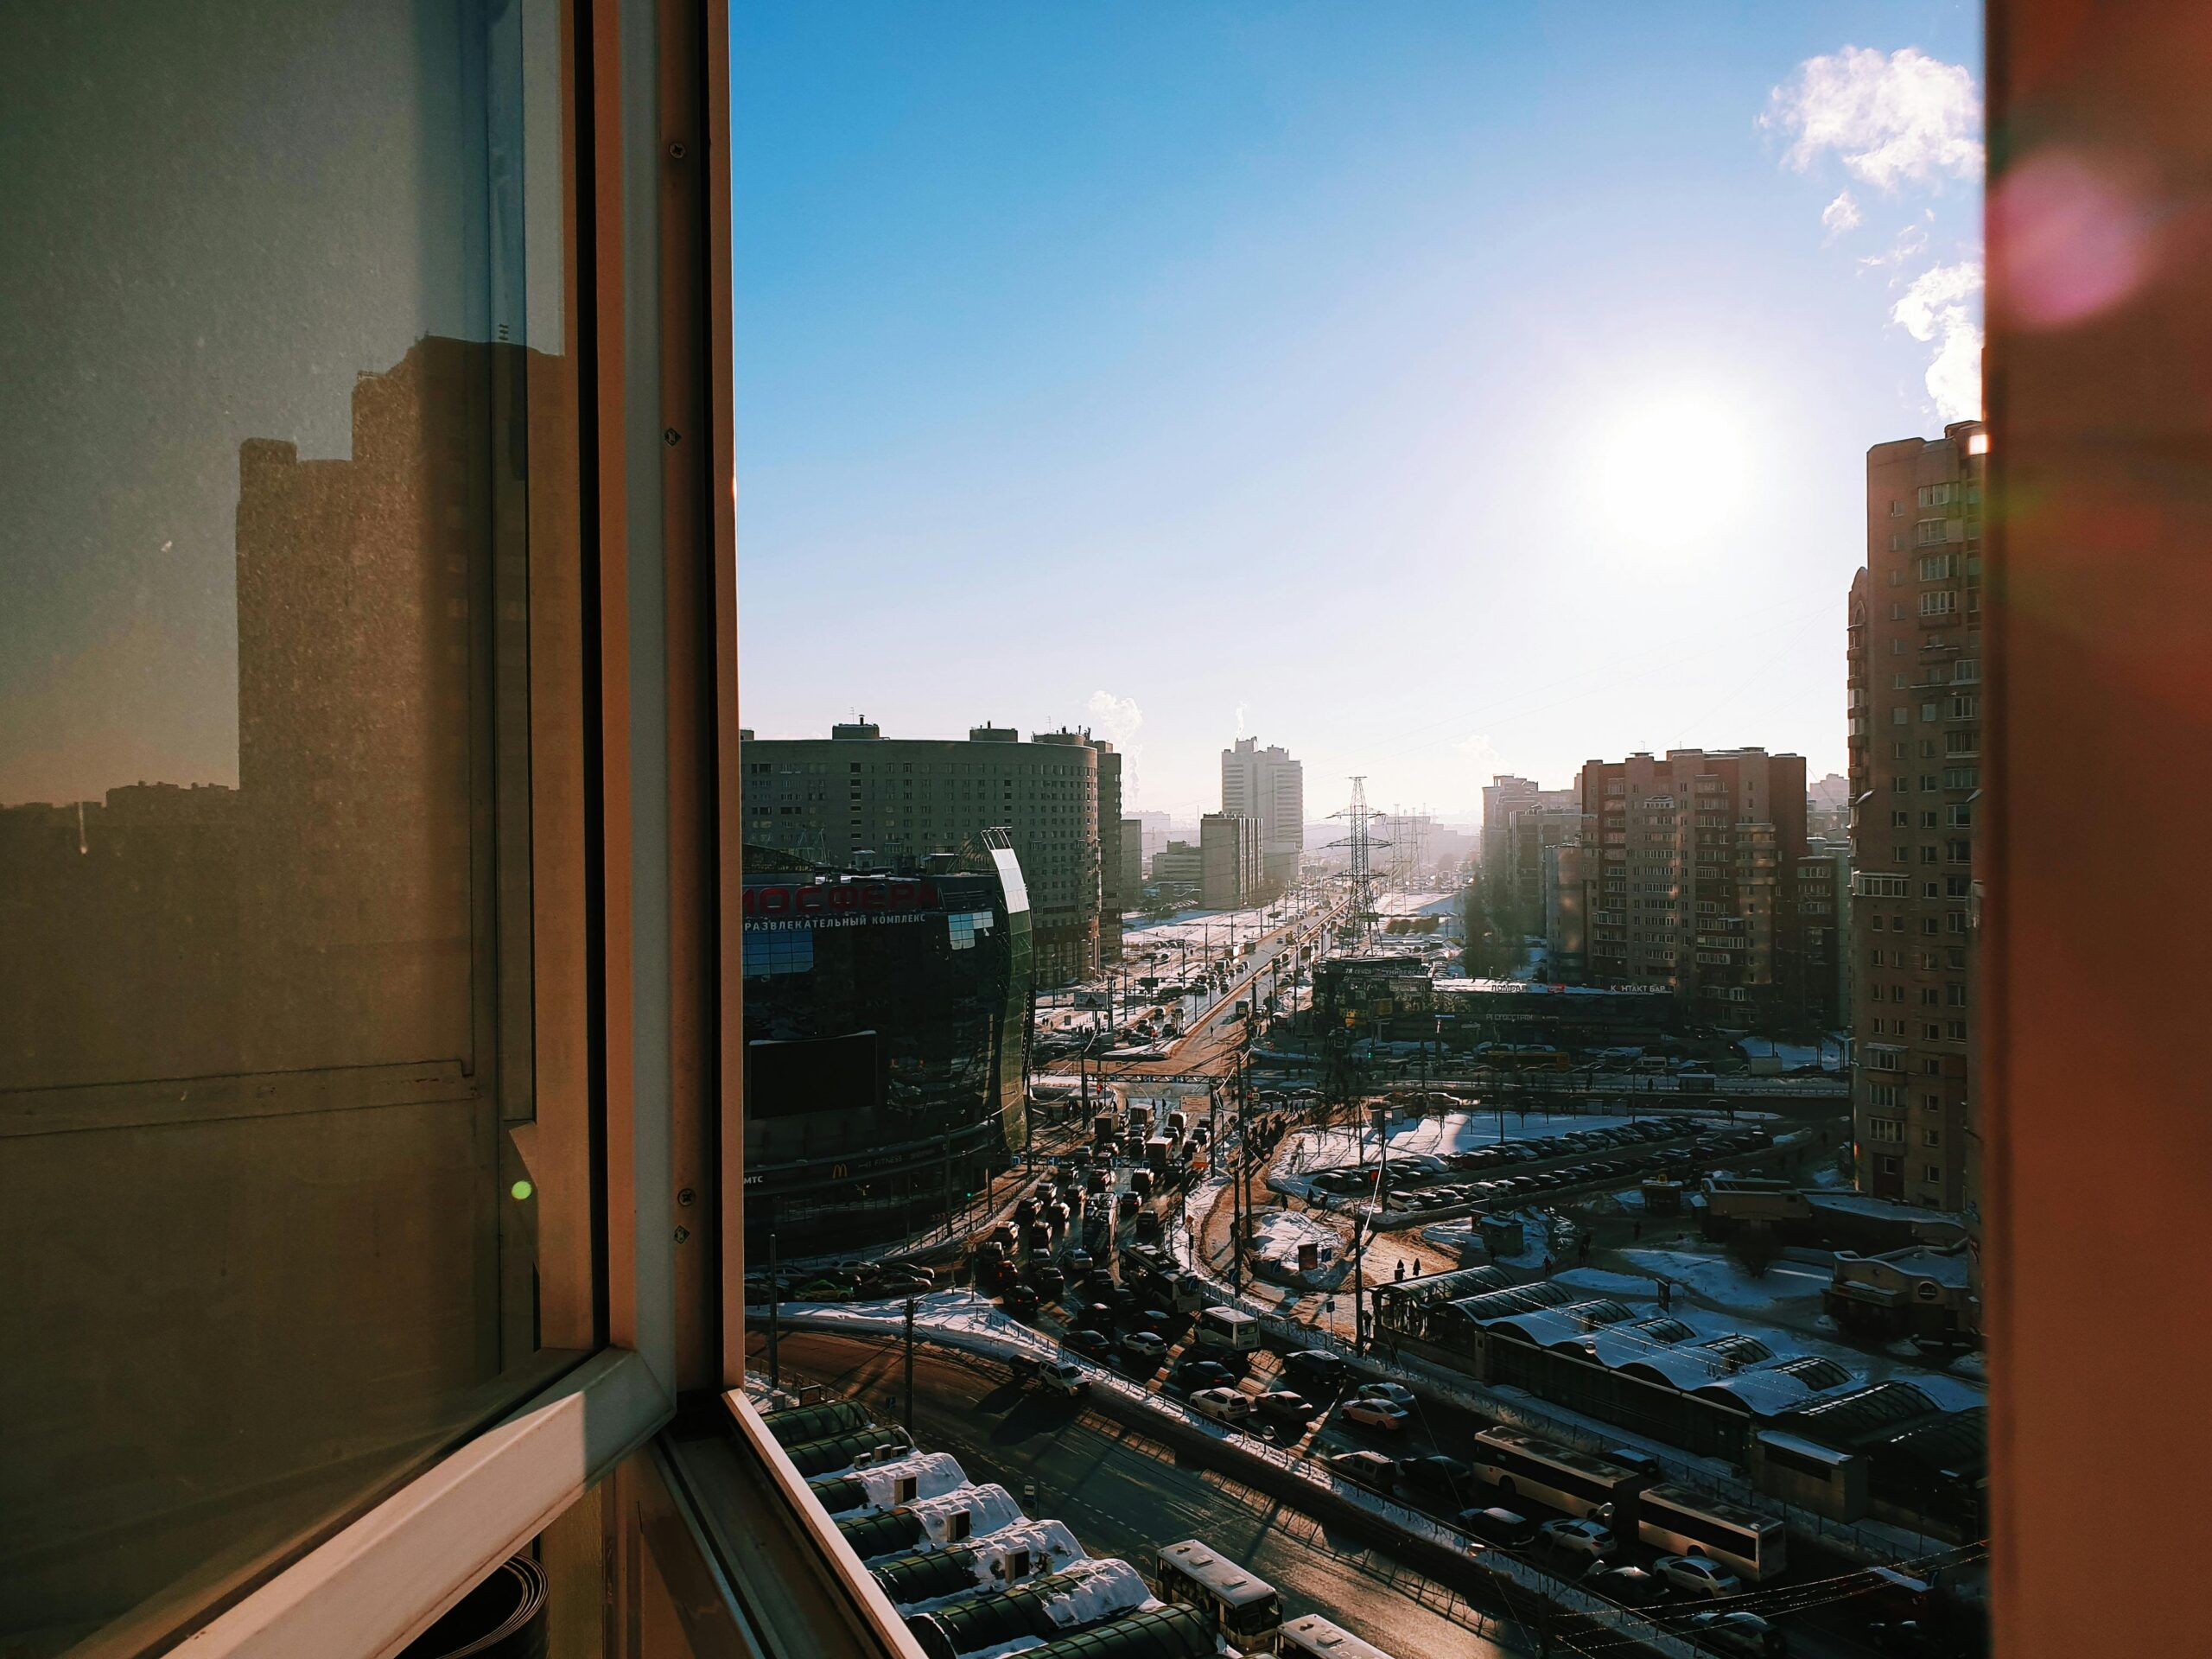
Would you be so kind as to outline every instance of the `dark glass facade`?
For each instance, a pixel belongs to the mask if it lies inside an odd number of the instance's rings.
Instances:
[[[1027,1148],[1026,1066],[1033,957],[1027,890],[1014,853],[1001,849],[965,864],[912,876],[791,869],[789,856],[747,849],[744,912],[747,1230],[758,1241],[772,1230],[786,1256],[894,1238],[939,1222]]]

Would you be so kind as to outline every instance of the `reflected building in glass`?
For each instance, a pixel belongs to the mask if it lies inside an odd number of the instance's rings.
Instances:
[[[1027,884],[1015,853],[1001,846],[969,857],[932,857],[913,875],[829,871],[770,849],[747,848],[743,906],[746,1063],[746,1226],[757,1248],[773,1231],[782,1253],[800,1255],[903,1235],[944,1218],[1027,1148],[1025,1077],[1033,963]]]

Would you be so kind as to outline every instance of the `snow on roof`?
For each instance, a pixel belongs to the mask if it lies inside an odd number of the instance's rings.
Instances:
[[[1761,1442],[1802,1457],[1832,1465],[1842,1462],[1850,1455],[1808,1440],[1777,1430],[1761,1430],[1757,1436]]]
[[[880,1512],[899,1505],[899,1484],[906,1478],[916,1481],[916,1497],[932,1497],[968,1485],[969,1480],[957,1459],[947,1453],[922,1452],[855,1471],[852,1478],[859,1482],[867,1494],[867,1506],[855,1513]]]
[[[1141,1577],[1126,1560],[1109,1558],[1078,1561],[1057,1576],[1052,1594],[1044,1601],[1044,1613],[1061,1630],[1074,1630],[1122,1614],[1157,1606]]]
[[[1003,1560],[1013,1551],[1027,1549],[1033,1558],[1041,1558],[1052,1563],[1052,1571],[1088,1558],[1086,1550],[1065,1523],[1056,1520],[1025,1520],[1002,1529],[976,1546],[977,1560],[995,1579],[1003,1580]]]
[[[1928,1278],[1950,1287],[1964,1288],[1968,1282],[1968,1266],[1964,1252],[1948,1252],[1916,1246],[1868,1258],[1889,1264],[1903,1273]]]
[[[901,1508],[922,1525],[935,1545],[940,1548],[994,1535],[1007,1527],[1027,1519],[1012,1497],[999,1484],[963,1486],[938,1496],[919,1498]],[[968,1517],[966,1534],[956,1535],[955,1526],[961,1516]]]

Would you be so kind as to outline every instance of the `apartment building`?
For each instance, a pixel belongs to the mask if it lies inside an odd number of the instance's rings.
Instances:
[[[887,739],[873,721],[836,724],[827,739],[743,740],[742,817],[745,842],[797,855],[829,868],[911,872],[931,854],[981,847],[986,831],[1002,830],[1020,861],[1032,910],[1036,982],[1048,987],[1096,974],[1106,946],[1102,911],[1105,889],[1099,836],[1102,787],[1111,798],[1118,823],[1119,756],[1081,730],[1044,733],[1024,743],[1015,729],[987,725],[971,728],[966,740]]]
[[[1804,761],[1754,747],[1717,753],[1674,749],[1660,759],[1640,752],[1620,762],[1589,761],[1580,774],[1582,810],[1592,821],[1584,863],[1588,917],[1587,975],[1593,984],[1664,984],[1703,1018],[1799,1017],[1790,1001],[1799,936],[1794,873],[1806,849]]]
[[[1122,959],[1122,918],[1123,910],[1135,901],[1135,885],[1125,882],[1120,842],[1122,797],[1122,759],[1109,741],[1084,734],[1098,758],[1096,817],[1101,887],[1098,958],[1102,964],[1116,963]]]
[[[1876,446],[1867,453],[1867,565],[1855,576],[1849,596],[1847,705],[1850,740],[1855,1147],[1859,1185],[1871,1194],[1957,1210],[1966,1199],[1967,1070],[1974,1026],[1969,976],[1976,799],[1982,787],[1981,715],[1983,498],[1987,439],[1981,422],[1948,425],[1940,439],[1907,439]]]
[[[1515,931],[1529,933],[1542,925],[1542,849],[1573,838],[1582,810],[1579,789],[1544,790],[1533,780],[1501,773],[1482,789],[1484,812],[1479,840],[1478,869],[1485,902],[1505,925]]]
[[[1236,909],[1259,901],[1272,887],[1264,876],[1264,838],[1260,819],[1233,813],[1205,814],[1200,823],[1201,899],[1207,909]]]
[[[1260,749],[1255,738],[1241,738],[1221,754],[1221,812],[1254,818],[1260,826],[1263,880],[1278,893],[1297,883],[1303,851],[1304,800],[1302,765],[1279,745]]]

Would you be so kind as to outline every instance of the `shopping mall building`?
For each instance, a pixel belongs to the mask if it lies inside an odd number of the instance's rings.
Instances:
[[[1010,849],[965,861],[935,859],[914,876],[822,871],[767,849],[747,849],[743,907],[747,1234],[762,1249],[771,1232],[786,1259],[900,1236],[941,1220],[1027,1147],[1025,1068],[1033,972],[1029,908],[1020,866]]]

